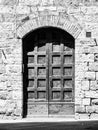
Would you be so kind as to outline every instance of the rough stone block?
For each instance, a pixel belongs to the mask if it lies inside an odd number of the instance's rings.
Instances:
[[[9,116],[13,113],[15,108],[15,104],[14,101],[10,101],[10,99],[7,103],[6,108],[6,115]]]
[[[76,88],[75,86],[76,91],[78,89],[82,90],[81,89],[82,80],[81,82],[81,80],[76,80],[75,83]]]
[[[84,78],[84,72],[82,72],[80,71],[82,70],[78,71],[75,69],[76,70],[75,73],[75,80],[83,80]],[[75,67],[76,69],[76,66]]]
[[[0,14],[0,22],[3,22],[4,20],[3,16],[4,15]]]
[[[86,112],[89,113],[94,113],[95,111],[95,110],[94,106],[86,106]]]
[[[9,87],[12,86],[13,90],[20,90],[22,87],[22,82],[20,81],[16,82],[18,81],[11,81],[7,82],[7,86]]]
[[[23,102],[21,101],[23,100],[17,100],[16,103],[16,105],[18,109],[22,109]]]
[[[22,67],[19,65],[8,65],[6,68],[8,73],[17,73],[18,74],[19,72],[19,75],[22,71]]]
[[[84,45],[83,49],[82,47],[82,53],[88,54],[89,52],[90,54],[90,46],[85,45],[87,46]]]
[[[98,105],[95,105],[95,107],[94,105],[95,113],[98,113]]]
[[[18,74],[15,75],[15,73],[11,73],[7,75],[6,78],[7,79],[12,80],[10,81],[15,81],[20,82],[22,78],[21,76],[23,75],[21,74],[16,75]]]
[[[15,7],[13,6],[8,6],[0,5],[0,13],[13,14],[15,14]]]
[[[81,85],[82,89],[83,90],[89,90],[89,81],[82,81],[82,87]]]
[[[6,74],[1,74],[0,77],[0,82],[6,82],[7,78]]]
[[[94,56],[94,61],[97,62],[98,62],[98,54],[97,52]]]
[[[4,107],[6,104],[6,100],[4,100],[0,99],[0,107]]]
[[[98,46],[92,46],[84,45],[83,50],[82,48],[82,53],[89,54],[89,53],[92,54],[98,53]]]
[[[96,36],[96,40],[95,38],[96,41],[97,46],[98,44],[98,38]]]
[[[90,47],[90,53],[98,53],[98,46],[93,46],[95,47]]]
[[[86,39],[88,40],[84,39],[86,40],[81,40],[80,43],[87,46],[96,46],[96,41],[95,43],[94,39],[89,39],[91,40]]]
[[[90,105],[90,98],[84,98],[83,101],[83,105]]]
[[[97,91],[93,91],[89,90],[90,91],[85,91],[85,97],[92,98],[98,98],[98,92]]]
[[[16,11],[17,14],[29,14],[30,12],[30,7],[26,6],[17,6]]]
[[[7,99],[7,92],[5,91],[0,91],[0,99],[5,100]]]
[[[98,119],[98,114],[94,113],[93,112],[90,116],[90,119]]]
[[[42,0],[42,2],[40,4],[43,6],[46,6],[53,5],[54,0]],[[38,1],[40,2],[40,0]]]
[[[98,71],[98,63],[96,62],[92,63],[89,63],[89,70],[92,71]]]
[[[76,98],[75,99],[75,104],[77,105],[81,105],[82,103],[82,99],[78,97]]]
[[[2,4],[5,5],[12,5],[13,6],[17,4],[18,2],[18,0],[2,0]]]
[[[0,50],[0,64],[2,64],[3,58],[2,54],[2,50]]]
[[[91,102],[93,104],[98,105],[98,99],[92,99]]]
[[[89,14],[87,15],[92,14],[96,14],[98,12],[98,8],[93,6],[89,6],[91,7],[86,7],[86,14]]]
[[[79,98],[84,98],[85,95],[83,91],[80,90],[82,89],[76,89],[75,92],[76,97]]]
[[[75,119],[78,120],[79,120],[79,113],[75,113]]]
[[[22,100],[22,91],[21,90],[19,91],[20,90],[17,91],[13,90],[12,94],[12,98],[18,100]]]
[[[27,5],[31,6],[31,5],[35,6],[39,4],[41,4],[40,0],[27,0],[21,1],[22,0],[19,1],[21,5]]]
[[[92,15],[85,15],[84,18],[86,22],[92,22],[97,23],[98,21],[98,16],[94,15],[90,14]]]
[[[3,20],[5,22],[13,22],[14,23],[15,22],[15,18],[16,18],[15,14],[2,14]]]
[[[84,113],[86,114],[79,114],[79,119],[89,119],[89,114],[88,114]]]
[[[14,110],[14,115],[17,116],[21,116],[22,114],[22,110],[17,108]]]
[[[75,60],[79,62],[94,62],[94,54],[84,54],[81,53],[77,55],[76,53],[76,59]]]
[[[90,81],[90,90],[97,90],[98,88],[98,81]]]
[[[78,113],[85,113],[86,111],[85,106],[76,106],[75,108],[75,112]]]
[[[6,108],[4,107],[0,107],[0,114],[5,114],[6,112]]]
[[[96,80],[98,80],[98,72],[96,72]]]
[[[4,65],[0,64],[0,74],[4,74],[6,71],[6,69]]]
[[[14,33],[15,29],[14,31],[12,30],[5,30],[7,31],[3,30],[2,31],[1,33],[0,31],[0,40],[2,41],[15,38],[15,31]]]
[[[88,70],[87,62],[76,62],[75,60],[75,69],[76,67],[75,72],[79,73],[77,72],[84,72]]]
[[[0,24],[0,30],[15,30],[15,24],[11,22],[4,22]]]
[[[86,62],[84,61],[90,62],[94,62],[94,55],[92,54],[88,54],[87,56],[86,54],[84,58],[86,58],[82,61]]]
[[[7,87],[6,82],[0,82],[0,90],[7,90]]]
[[[83,78],[93,80],[95,79],[95,72],[89,72],[89,71],[85,73],[85,77]]]

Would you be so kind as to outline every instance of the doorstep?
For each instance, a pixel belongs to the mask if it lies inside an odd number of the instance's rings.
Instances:
[[[67,122],[71,123],[72,121],[72,123],[79,122],[86,122],[84,123],[89,122],[91,122],[98,121],[98,119],[88,119],[90,120],[86,119],[78,119],[78,120],[74,118],[57,118],[55,117],[51,118],[53,117],[48,118],[44,117],[46,118],[41,117],[37,118],[39,117],[36,117],[32,118],[27,118],[12,120],[0,120],[0,124],[3,123],[34,123],[32,122],[36,123],[40,122],[38,123],[46,123],[44,122],[48,123],[49,122],[50,123],[55,122],[53,123],[59,122],[57,123],[63,122]]]

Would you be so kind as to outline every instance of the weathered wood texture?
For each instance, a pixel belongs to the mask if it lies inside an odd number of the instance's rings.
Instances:
[[[31,114],[32,116],[37,114],[41,115],[42,111],[43,110],[40,110],[40,103],[44,103],[45,108],[44,106],[45,111],[48,111],[48,115],[52,115],[50,114],[57,115],[62,116],[62,115],[66,116],[66,114],[69,115],[74,114],[74,108],[73,104],[70,108],[71,103],[75,102],[74,101],[74,82],[73,84],[74,76],[74,57],[74,53],[73,45],[69,46],[69,44],[74,44],[73,41],[63,43],[60,41],[64,38],[62,35],[60,40],[59,38],[59,42],[56,42],[57,39],[54,39],[54,42],[47,43],[47,41],[39,39],[36,42],[38,43],[34,43],[36,47],[30,46],[34,49],[33,50],[32,52],[28,52],[27,59],[29,60],[27,61],[28,67],[28,77],[27,75],[28,81],[28,90],[27,88],[28,97],[27,101],[28,107],[27,106],[28,115]],[[50,41],[52,41],[53,34],[54,35],[61,35],[58,33],[59,34],[52,32],[48,32],[44,34],[44,38],[46,37],[50,38]],[[45,41],[45,44],[40,45],[39,41],[41,42]],[[29,102],[32,102],[32,107],[29,107]],[[43,38],[40,33],[40,36],[37,37],[40,38],[39,37]],[[55,104],[51,104],[52,102],[57,103]],[[37,110],[35,112],[35,108],[36,109],[39,109],[39,111]],[[34,104],[38,106],[34,107]],[[70,103],[69,104],[65,104],[68,103]],[[58,104],[61,103],[63,104]]]

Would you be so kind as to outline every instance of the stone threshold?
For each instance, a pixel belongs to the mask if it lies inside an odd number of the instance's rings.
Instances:
[[[98,122],[98,119],[82,119],[68,118],[39,118],[35,117],[37,118],[32,118],[18,119],[14,120],[16,119],[12,120],[12,119],[7,120],[3,119],[4,120],[0,120],[0,124],[4,123],[2,124],[9,123],[57,123],[55,122],[61,123],[65,122],[66,124],[66,122],[73,123],[84,123],[82,122],[86,123],[90,123],[91,121],[91,123]]]

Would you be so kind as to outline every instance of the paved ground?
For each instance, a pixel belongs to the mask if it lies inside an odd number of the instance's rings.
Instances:
[[[0,125],[0,130],[98,130],[98,121],[80,121],[78,122],[49,122],[51,123],[47,122],[25,122],[17,123],[19,122],[15,123],[4,123],[6,124],[2,123]]]

